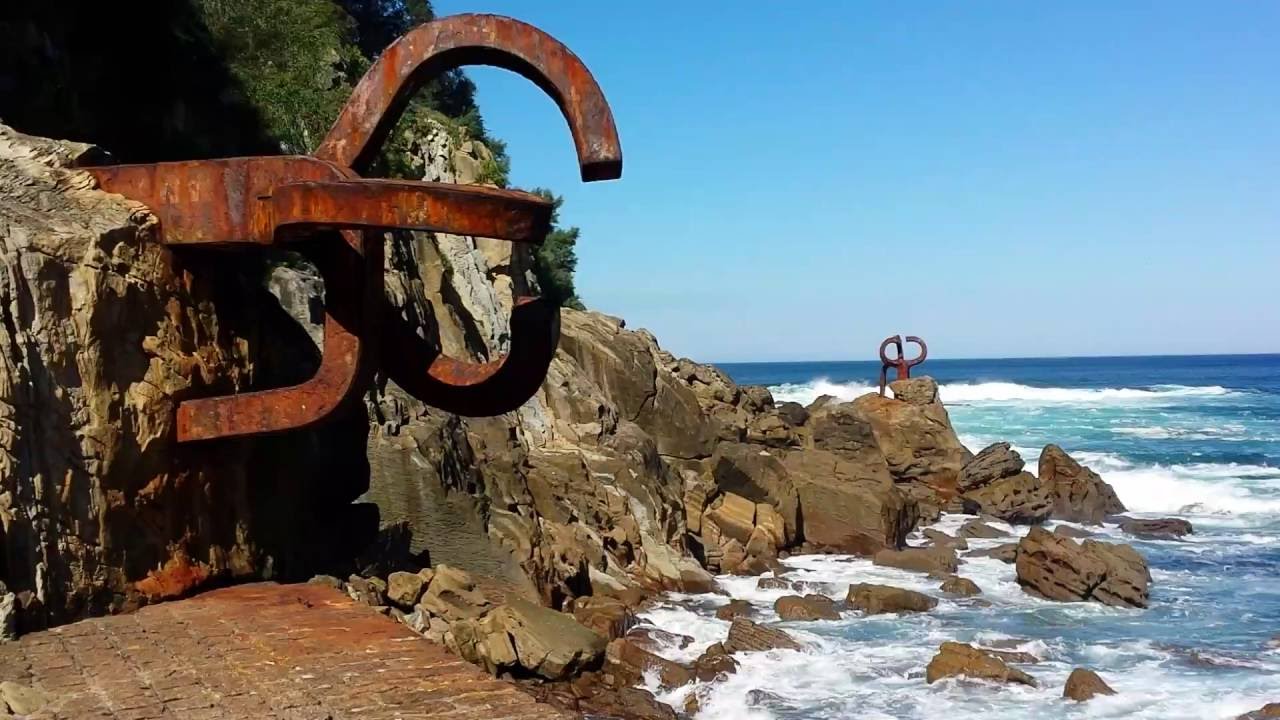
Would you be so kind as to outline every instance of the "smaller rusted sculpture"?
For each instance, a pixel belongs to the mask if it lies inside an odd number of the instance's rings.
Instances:
[[[919,365],[924,362],[927,357],[927,345],[922,339],[916,336],[906,336],[905,342],[918,344],[921,353],[916,357],[911,359],[906,359],[903,347],[904,338],[899,335],[887,337],[881,344],[879,353],[882,364],[879,377],[879,395],[884,396],[887,383],[887,371],[891,368],[896,369],[896,380],[910,378],[910,368]],[[886,352],[890,346],[896,346],[896,357],[892,358],[888,357]]]
[[[518,297],[513,306],[509,352],[488,362],[472,363],[447,357],[398,317],[383,298],[382,230],[405,228],[541,244],[549,230],[553,205],[536,195],[484,187],[360,178],[415,92],[433,77],[460,66],[480,64],[507,68],[533,81],[559,105],[573,138],[583,181],[620,178],[623,160],[614,121],[602,91],[581,61],[560,43],[533,26],[495,15],[459,15],[420,25],[392,43],[366,73],[313,156],[254,157],[87,168],[103,188],[147,205],[159,219],[158,241],[175,248],[197,246],[230,249],[287,243],[315,263],[325,283],[325,323],[320,365],[315,376],[296,386],[182,401],[177,408],[177,438],[180,442],[281,432],[318,423],[355,401],[366,386],[375,360],[401,388],[430,405],[461,415],[486,416],[514,410],[534,395],[544,379],[559,340],[559,308],[546,298]]]

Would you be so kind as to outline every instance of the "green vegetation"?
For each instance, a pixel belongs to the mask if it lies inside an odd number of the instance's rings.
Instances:
[[[175,0],[134,8],[111,3],[74,3],[72,8],[46,0],[9,0],[0,16],[0,120],[26,133],[91,142],[109,150],[119,162],[150,162],[279,153],[310,153],[321,140],[357,81],[390,41],[434,15],[429,0]],[[461,138],[482,141],[494,156],[481,167],[480,181],[506,187],[510,163],[504,143],[488,134],[475,100],[475,85],[462,71],[451,71],[421,90],[409,105],[367,176],[413,177],[414,144],[426,123],[441,124]],[[556,228],[537,256],[537,275],[547,294],[570,306],[581,306],[573,290],[577,228]]]
[[[575,292],[574,275],[577,263],[576,244],[580,231],[578,227],[563,228],[559,226],[559,211],[564,199],[544,188],[535,188],[532,192],[554,203],[551,231],[535,256],[534,271],[544,296],[550,298],[563,307],[585,309]]]

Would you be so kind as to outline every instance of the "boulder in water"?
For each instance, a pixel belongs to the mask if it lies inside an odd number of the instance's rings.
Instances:
[[[840,620],[840,615],[831,599],[823,595],[810,594],[803,596],[792,595],[779,598],[774,605],[775,611],[782,620],[787,621]]]
[[[1147,607],[1149,595],[1150,574],[1145,561],[1131,546],[1086,540],[1081,544],[1035,527],[1019,542],[1016,561],[1017,579],[1025,592],[1052,600],[1067,601],[1082,601],[1091,600],[1119,607]]]
[[[932,609],[938,604],[935,599],[919,592],[885,585],[860,583],[850,586],[846,599],[850,606],[861,610],[868,614],[911,612],[924,612]]]
[[[781,649],[800,650],[802,645],[785,632],[781,630],[764,626],[740,617],[733,620],[724,647],[730,653]]]
[[[1037,686],[1036,680],[1023,671],[1011,667],[1001,660],[979,649],[967,644],[952,642],[944,642],[926,668],[926,680],[930,684],[947,677],[966,677],[975,679],[1024,684],[1033,687]]]
[[[940,586],[940,590],[946,594],[961,597],[969,597],[981,594],[981,589],[970,579],[958,576],[952,576],[944,581]]]
[[[1124,516],[1119,516],[1111,519],[1116,520],[1123,531],[1141,539],[1169,540],[1177,539],[1194,532],[1190,522],[1180,518],[1137,519]]]
[[[873,564],[918,572],[922,572],[941,577],[945,577],[955,573],[959,564],[955,551],[950,548],[935,547],[931,548],[910,548],[902,550],[882,550],[873,556]]]
[[[1125,508],[1112,487],[1095,472],[1079,464],[1057,445],[1051,444],[1045,447],[1040,456],[1038,472],[1040,481],[1051,495],[1053,503],[1052,515],[1055,519],[1100,525],[1107,516],[1123,512]]]
[[[1080,702],[1086,701],[1098,695],[1114,695],[1115,691],[1093,671],[1085,668],[1075,668],[1069,676],[1064,686],[1063,697]]]

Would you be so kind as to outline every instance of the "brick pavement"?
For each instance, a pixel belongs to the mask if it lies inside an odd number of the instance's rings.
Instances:
[[[53,703],[31,718],[79,720],[226,719],[335,720],[472,720],[564,720],[570,716],[534,700],[511,683],[495,679],[369,607],[352,602],[345,594],[326,586],[259,583],[211,591],[186,600],[150,606],[132,614],[92,619],[22,637],[18,642],[0,643],[0,678],[36,687],[53,696]]]

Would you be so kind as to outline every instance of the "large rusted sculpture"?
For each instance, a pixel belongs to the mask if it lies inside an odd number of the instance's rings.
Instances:
[[[535,27],[497,15],[458,15],[421,25],[393,42],[364,76],[313,156],[256,157],[88,168],[103,188],[147,205],[160,219],[159,238],[165,245],[232,248],[286,243],[314,261],[326,284],[324,339],[317,375],[297,386],[184,401],[178,406],[177,435],[180,442],[270,433],[305,427],[331,416],[362,393],[376,358],[389,377],[408,392],[431,405],[463,415],[495,415],[515,409],[530,398],[542,383],[559,339],[559,309],[540,297],[517,297],[512,315],[510,351],[504,356],[481,364],[444,357],[391,310],[383,297],[382,233],[385,229],[412,229],[540,243],[549,230],[552,205],[536,195],[483,187],[360,178],[417,89],[438,74],[461,66],[481,64],[507,68],[533,81],[557,102],[571,130],[584,182],[621,177],[621,149],[610,108],[590,72],[570,50]]]
[[[881,344],[879,353],[882,364],[879,377],[879,395],[884,396],[887,383],[887,372],[891,367],[896,370],[896,380],[910,378],[910,368],[923,363],[927,357],[927,347],[924,341],[916,336],[906,336],[905,342],[918,344],[921,353],[916,357],[908,360],[905,355],[903,346],[904,338],[899,335],[887,337]],[[888,357],[886,352],[890,346],[896,347],[896,357],[892,358]]]

